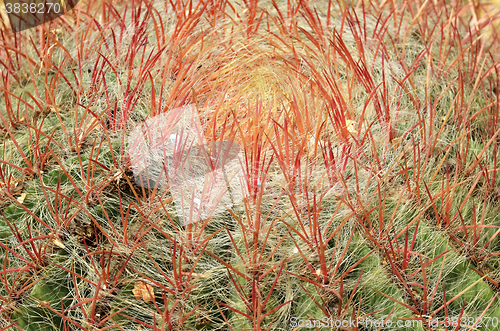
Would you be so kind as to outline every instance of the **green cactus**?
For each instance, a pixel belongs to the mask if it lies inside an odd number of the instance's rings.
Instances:
[[[0,103],[0,329],[5,330],[286,330],[312,329],[377,330],[383,321],[390,330],[456,330],[459,320],[463,329],[494,330],[499,329],[500,233],[498,168],[499,150],[498,11],[489,2],[299,1],[120,2],[100,1],[86,2],[52,22],[13,35],[4,21],[0,46],[1,98]],[[200,140],[235,142],[241,151],[236,160],[243,174],[230,184],[227,168],[218,180],[200,180],[208,174],[187,176],[206,190],[215,182],[227,190],[227,199],[212,193],[205,201],[186,189],[174,189],[182,177],[170,177],[175,163],[190,153],[168,126],[157,131],[185,152],[168,156],[166,146],[154,146],[154,135],[146,136],[147,148],[162,152],[160,171],[150,184],[165,176],[168,184],[158,187],[139,183],[131,135],[141,125],[161,114],[174,114],[179,109],[193,109],[190,129],[196,127]],[[205,143],[217,174],[216,144]]]

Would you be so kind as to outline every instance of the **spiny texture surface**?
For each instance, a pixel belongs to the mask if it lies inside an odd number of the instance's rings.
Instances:
[[[463,1],[224,1],[124,1],[82,0],[71,12],[42,26],[13,34],[4,18],[0,42],[0,157],[0,327],[5,330],[297,330],[303,327],[351,330],[377,330],[383,322],[391,330],[497,330],[500,317],[500,186],[499,55],[498,14],[494,3]],[[200,125],[196,145],[204,160],[197,164],[180,142],[169,156],[161,147],[156,154],[164,154],[156,173],[150,161],[141,168],[135,163],[130,136],[145,125],[189,106]],[[242,172],[235,186],[219,178],[222,195],[212,194],[207,201],[161,177],[180,160],[219,171],[209,154],[226,142],[237,144],[239,157],[223,156],[223,160],[237,160]],[[180,132],[169,132],[162,137],[176,142]],[[200,188],[212,181],[192,179]]]

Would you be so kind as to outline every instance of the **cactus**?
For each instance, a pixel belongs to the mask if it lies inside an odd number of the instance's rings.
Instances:
[[[0,102],[0,282],[0,326],[2,330],[297,330],[303,328],[346,330],[456,330],[461,329],[497,330],[500,317],[500,232],[498,166],[500,136],[498,102],[500,88],[498,10],[490,3],[462,1],[205,1],[99,1],[84,1],[60,18],[14,34],[4,20],[0,50],[3,98]],[[171,115],[188,109],[191,124],[176,132]],[[142,164],[138,155],[147,150],[157,153]],[[130,137],[142,133],[139,149]]]

